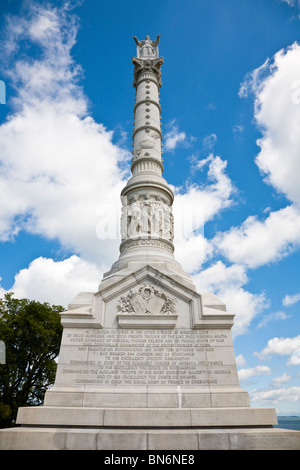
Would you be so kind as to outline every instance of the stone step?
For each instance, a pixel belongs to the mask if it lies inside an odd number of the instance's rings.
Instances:
[[[52,407],[43,406],[39,407],[27,407],[19,408],[17,420],[17,424],[29,426],[43,425],[44,426],[89,426],[108,427],[112,426],[119,427],[204,427],[249,426],[271,426],[277,424],[277,417],[274,409],[245,407],[225,408],[187,408],[183,409],[167,408],[105,408],[71,407]]]
[[[181,429],[172,430],[168,429],[143,430],[121,429],[83,429],[61,428],[20,428],[0,430],[0,450],[119,450],[172,450],[176,451],[189,450],[188,455],[197,457],[192,451],[197,450],[300,450],[300,431],[272,428],[236,429],[196,429],[191,430]],[[144,453],[141,458],[147,460],[149,454]]]

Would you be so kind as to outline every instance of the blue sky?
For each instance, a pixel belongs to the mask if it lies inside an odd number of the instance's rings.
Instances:
[[[191,274],[199,292],[212,291],[226,303],[227,309],[236,314],[233,335],[241,386],[249,391],[252,406],[273,406],[280,414],[300,414],[300,338],[299,319],[300,297],[299,273],[300,251],[300,4],[295,0],[168,0],[147,2],[110,0],[60,1],[2,0],[0,4],[1,50],[0,79],[6,84],[6,104],[0,104],[0,295],[12,289],[17,297],[26,297],[66,306],[79,291],[95,291],[104,273],[118,257],[120,204],[119,194],[129,176],[134,97],[132,56],[136,54],[133,34],[142,40],[148,33],[153,39],[160,33],[160,53],[163,57],[161,99],[164,142],[164,176],[175,191],[175,256]],[[190,223],[190,214],[198,216]]]

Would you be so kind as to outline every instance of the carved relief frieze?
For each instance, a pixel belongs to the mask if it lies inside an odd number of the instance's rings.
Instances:
[[[159,194],[152,194],[148,192],[141,194],[135,194],[129,201],[125,200],[126,204],[122,206],[121,225],[121,235],[123,240],[134,237],[149,235],[155,237],[165,238],[170,241],[173,241],[174,231],[174,223],[172,209],[167,198],[164,197]]]
[[[166,295],[163,291],[147,283],[143,283],[139,288],[131,289],[127,296],[122,296],[119,300],[117,306],[118,311],[122,314],[141,315],[176,315],[176,299],[173,299]]]

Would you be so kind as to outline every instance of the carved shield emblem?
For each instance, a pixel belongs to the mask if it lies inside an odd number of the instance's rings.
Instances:
[[[160,290],[149,284],[143,284],[137,289],[132,289],[127,296],[120,298],[117,307],[119,312],[126,314],[151,315],[158,315],[156,314],[166,315],[175,313],[175,299],[172,299]]]

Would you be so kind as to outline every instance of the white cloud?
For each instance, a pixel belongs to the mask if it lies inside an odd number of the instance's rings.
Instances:
[[[212,161],[214,159],[214,155],[211,153],[209,156],[203,159],[197,160],[194,156],[193,159],[193,163],[194,167],[201,170],[207,163]]]
[[[174,214],[175,224],[175,238],[182,238],[182,230],[184,230],[184,235],[188,237],[193,231],[197,230],[201,227],[203,229],[205,223],[211,220],[223,210],[229,207],[233,204],[233,197],[236,191],[235,187],[229,177],[226,173],[227,161],[222,160],[219,156],[210,155],[209,159],[205,159],[205,165],[208,164],[207,175],[207,183],[204,185],[191,184],[183,192],[182,188],[175,188]],[[194,223],[187,223],[183,218],[191,219]]]
[[[226,304],[228,311],[235,314],[234,323],[232,330],[233,336],[244,334],[247,332],[250,325],[253,320],[260,312],[269,307],[270,303],[263,292],[258,294],[250,292],[243,288],[230,287],[226,290],[219,292],[219,296]]]
[[[252,377],[260,375],[269,375],[271,374],[271,370],[270,367],[261,365],[263,366],[257,366],[253,368],[241,369],[238,372],[239,381],[240,380],[246,380]]]
[[[238,124],[232,127],[234,135],[235,134],[239,134],[243,133],[244,129],[244,126]]]
[[[202,143],[203,149],[206,150],[212,151],[215,146],[215,145],[217,141],[217,136],[215,133],[211,133],[211,134],[204,137]]]
[[[256,158],[256,162],[261,172],[265,177],[265,181],[290,200],[292,204],[280,210],[271,212],[266,219],[260,220],[256,217],[248,217],[240,227],[233,227],[227,233],[219,234],[215,240],[222,253],[232,262],[244,264],[250,268],[256,268],[262,265],[279,260],[297,250],[300,244],[300,186],[298,180],[300,169],[300,59],[300,45],[295,42],[293,45],[276,53],[272,59],[267,59],[264,64],[248,75],[240,88],[239,95],[243,97],[248,96],[249,92],[254,93],[254,116],[263,136],[257,141],[260,151]]]
[[[9,77],[16,90],[16,95],[12,102],[15,110],[0,127],[0,154],[1,164],[0,187],[0,240],[8,241],[21,230],[59,240],[62,246],[102,265],[109,266],[114,259],[118,250],[119,219],[120,207],[119,194],[125,183],[125,176],[120,166],[130,154],[111,142],[113,134],[88,115],[88,102],[79,83],[81,70],[70,55],[76,39],[77,27],[75,18],[64,9],[48,9],[40,5],[31,5],[28,15],[21,18],[10,18],[7,27],[7,42],[3,50],[9,52],[7,58],[10,62]],[[35,59],[27,58],[25,54],[14,55],[24,41],[33,44],[40,52]],[[99,240],[105,233],[107,227],[110,240]]]
[[[222,160],[219,156],[215,156],[211,154],[209,158],[205,160],[202,166],[207,168],[207,181],[205,185],[199,185],[193,184],[184,189],[180,188],[174,188],[175,194],[175,198],[173,207],[174,221],[174,236],[175,254],[177,259],[188,272],[197,272],[205,261],[211,258],[214,252],[214,248],[210,241],[204,237],[205,223],[217,216],[223,210],[229,207],[233,204],[233,197],[235,193],[235,188],[230,179],[226,173],[227,162]]]
[[[282,303],[285,307],[286,306],[292,305],[300,301],[300,293],[296,293],[298,294],[290,295],[286,295],[282,301]]]
[[[297,7],[297,5],[300,10],[300,0],[282,0],[280,1],[288,4],[288,6],[293,7]]]
[[[292,377],[285,372],[282,376],[278,377],[274,377],[272,381],[271,385],[276,387],[279,386],[283,385],[283,384],[288,382],[291,378]]]
[[[241,367],[245,365],[246,364],[246,360],[242,354],[236,356],[236,363],[237,367]]]
[[[185,142],[187,138],[186,133],[182,131],[180,132],[178,128],[177,124],[175,124],[175,120],[174,119],[171,123],[171,127],[170,131],[167,132],[164,137],[164,148],[167,150],[174,150],[178,145],[179,144]]]
[[[239,354],[235,359],[237,367],[242,367],[246,364],[246,360],[242,354]]]
[[[231,287],[238,288],[247,282],[247,276],[244,267],[240,265],[233,265],[228,267],[220,261],[218,262],[197,274],[193,278],[198,288],[199,292],[207,292],[211,291],[213,292],[217,290],[224,291]]]
[[[202,264],[210,258],[213,252],[213,248],[209,241],[201,234],[200,234],[193,236],[193,235],[188,238],[179,239],[175,241],[175,256],[179,263],[180,262],[184,270],[190,273],[197,272],[201,268]]]
[[[298,0],[282,0],[280,1],[286,3],[290,6],[292,6],[296,5],[296,4]]]
[[[243,264],[250,268],[256,268],[262,265],[279,260],[293,252],[300,244],[300,211],[294,206],[288,206],[280,210],[271,212],[267,218],[262,221],[253,216],[248,217],[239,227],[233,227],[227,232],[217,234],[214,241],[218,248],[231,262]]]
[[[289,337],[284,338],[284,337],[279,338],[275,337],[269,340],[266,347],[260,352],[253,353],[261,359],[265,359],[268,358],[272,355],[281,355],[279,356],[290,355],[300,352],[300,335],[291,338]]]
[[[260,148],[260,152],[256,158],[256,162],[266,181],[295,204],[300,205],[300,188],[298,177],[300,170],[300,79],[300,46],[296,41],[293,45],[276,53],[272,61],[268,60],[251,74],[242,85],[240,91],[240,96],[245,96],[251,87],[255,97],[255,119],[261,130],[263,135],[257,142]]]
[[[240,85],[240,88],[238,94],[240,98],[247,98],[251,92],[255,91],[259,86],[260,80],[261,82],[263,78],[266,74],[267,76],[266,70],[268,66],[269,62],[269,59],[265,59],[267,60],[259,67],[251,72],[247,74],[244,80]]]
[[[263,319],[262,320],[258,325],[257,328],[261,328],[267,326],[269,323],[280,320],[284,320],[291,317],[284,312],[280,311],[279,312],[271,313],[267,315],[264,315]]]
[[[287,362],[287,365],[300,365],[300,347],[299,349],[292,353],[292,354],[289,358]]]
[[[208,268],[193,276],[193,279],[199,292],[212,292],[220,298],[226,305],[229,312],[235,314],[234,323],[232,330],[234,336],[244,334],[247,330],[252,320],[263,310],[269,306],[269,302],[264,293],[254,294],[244,289],[244,285],[248,280],[245,269],[242,265],[233,265],[228,267],[219,261]]]
[[[215,254],[218,252],[226,257],[233,265],[229,267],[220,262],[195,276],[197,285],[213,291],[227,304],[227,308],[236,314],[233,331],[237,334],[244,333],[255,316],[270,304],[263,293],[253,294],[245,290],[244,285],[247,281],[246,268],[254,269],[260,266],[280,260],[300,247],[300,187],[298,183],[298,177],[300,170],[300,79],[300,46],[296,43],[285,50],[278,51],[271,62],[268,58],[264,64],[247,76],[239,91],[240,97],[247,97],[250,91],[254,94],[255,104],[254,115],[263,137],[257,142],[261,150],[255,161],[267,182],[288,198],[293,203],[282,209],[275,211],[270,210],[268,215],[262,221],[256,216],[249,216],[239,227],[233,227],[226,232],[217,234],[211,242]],[[282,311],[275,314],[266,316],[258,326],[263,326],[271,321],[288,318]],[[292,356],[295,364],[298,360],[298,355],[295,351]],[[287,295],[285,302],[296,301],[297,297],[290,299]],[[210,161],[209,157],[203,161],[200,167]]]
[[[277,404],[278,402],[285,401],[295,403],[300,400],[300,387],[293,386],[295,387],[274,389],[263,391],[255,391],[250,394],[251,402],[256,403],[264,404],[265,403]]]
[[[14,292],[16,298],[27,298],[43,302],[47,302],[65,307],[79,292],[96,292],[103,274],[95,264],[85,261],[74,255],[69,258],[62,261],[55,262],[52,259],[40,257],[31,262],[28,268],[23,269],[16,274],[14,285],[8,290]],[[6,292],[2,289],[2,295]]]

